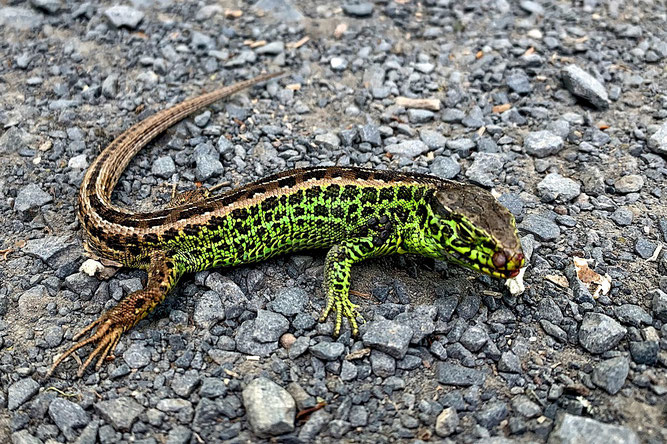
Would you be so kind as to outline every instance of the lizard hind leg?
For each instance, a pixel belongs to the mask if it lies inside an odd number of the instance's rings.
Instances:
[[[171,260],[165,257],[164,253],[156,251],[152,254],[148,271],[148,282],[145,288],[132,293],[127,296],[111,309],[106,312],[73,337],[75,341],[82,337],[95,328],[95,332],[90,337],[81,340],[72,346],[56,360],[45,377],[50,377],[58,366],[67,358],[81,348],[90,344],[96,345],[94,349],[77,371],[77,376],[81,378],[85,370],[96,358],[97,360],[95,367],[98,371],[106,359],[113,358],[113,352],[123,333],[131,328],[148,315],[155,307],[161,303],[169,292],[173,288],[181,274],[180,268]]]

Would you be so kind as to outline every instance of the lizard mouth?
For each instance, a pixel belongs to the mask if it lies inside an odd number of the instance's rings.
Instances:
[[[447,260],[463,266],[497,278],[508,279],[516,277],[519,273],[525,262],[524,256],[522,252],[517,252],[513,253],[506,251],[496,251],[488,262],[480,260],[484,255],[478,255],[476,260],[455,250],[445,251]]]

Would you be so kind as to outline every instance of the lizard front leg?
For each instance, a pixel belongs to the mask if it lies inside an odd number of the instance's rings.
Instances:
[[[325,262],[323,287],[327,300],[326,306],[322,312],[319,321],[324,323],[332,310],[336,311],[336,316],[333,335],[338,336],[341,330],[343,314],[348,320],[353,336],[358,334],[357,316],[356,305],[351,302],[349,298],[351,268],[353,264],[368,258],[391,254],[397,252],[401,240],[394,236],[381,236],[376,236],[349,240],[333,246],[327,253]]]
[[[87,338],[79,341],[71,347],[57,359],[45,377],[50,377],[58,365],[80,348],[90,344],[97,345],[76,373],[80,378],[92,361],[97,358],[96,370],[100,369],[102,364],[107,357],[112,358],[114,350],[122,334],[131,328],[144,318],[158,305],[162,302],[178,280],[182,272],[174,261],[166,257],[162,252],[156,251],[151,255],[148,273],[148,283],[144,289],[129,294],[114,307],[103,314],[73,337],[75,341],[96,327],[94,334]]]

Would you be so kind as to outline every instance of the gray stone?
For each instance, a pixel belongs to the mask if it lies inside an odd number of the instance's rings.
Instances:
[[[167,437],[166,444],[187,444],[191,442],[192,432],[188,427],[180,425],[175,425],[169,432]]]
[[[358,132],[361,142],[365,142],[369,143],[374,146],[379,146],[382,144],[381,135],[379,129],[376,125],[372,124],[368,124],[359,127]]]
[[[289,322],[285,317],[280,314],[265,310],[259,309],[255,321],[255,328],[253,332],[253,338],[257,341],[264,343],[276,342],[289,328]]]
[[[533,88],[527,75],[523,72],[517,72],[508,76],[507,80],[507,84],[510,89],[515,92],[519,94],[527,94],[531,92]]]
[[[368,17],[372,15],[374,7],[372,3],[368,2],[359,2],[361,3],[344,4],[342,7],[345,14],[356,17]]]
[[[541,158],[559,153],[564,147],[563,139],[560,137],[547,130],[541,130],[527,134],[524,139],[524,147],[527,153],[536,157]]]
[[[544,202],[550,202],[555,201],[563,203],[569,202],[579,196],[581,192],[580,184],[572,179],[566,178],[557,173],[550,173],[541,181],[537,185],[537,189],[540,196]]]
[[[104,11],[104,14],[113,26],[119,28],[124,26],[132,29],[136,28],[144,17],[144,13],[131,7],[123,5],[117,5],[109,8]]]
[[[21,30],[24,31],[36,28],[42,25],[42,18],[41,14],[36,13],[30,9],[18,7],[2,7],[0,10],[0,27],[5,27],[17,30]]]
[[[627,329],[623,327],[613,319],[606,315],[599,313],[587,313],[584,317],[579,332],[579,342],[589,352],[598,354],[606,352],[616,346],[627,333]]]
[[[341,367],[340,378],[345,382],[352,381],[356,379],[358,374],[358,370],[356,366],[351,362],[347,360],[343,360]]]
[[[631,210],[625,207],[622,207],[617,209],[611,214],[611,218],[617,225],[622,226],[627,226],[632,224],[633,219],[634,215]]]
[[[616,192],[624,194],[637,192],[641,190],[644,185],[644,178],[640,175],[627,175],[615,181],[614,185]]]
[[[227,387],[221,379],[214,377],[203,378],[201,386],[199,390],[199,395],[203,397],[210,398],[215,398],[220,396],[224,396],[227,392]]]
[[[405,355],[413,335],[413,330],[409,327],[400,323],[388,320],[380,319],[368,323],[367,329],[362,339],[365,345],[388,354],[397,359],[402,359]]]
[[[265,437],[275,436],[290,432],[295,429],[295,420],[296,404],[293,398],[286,390],[267,378],[261,377],[249,383],[242,392],[243,403],[249,423],[254,433],[260,437]]]
[[[39,390],[40,384],[30,377],[20,380],[10,385],[7,391],[7,406],[9,410],[15,410],[35,395]]]
[[[133,342],[123,353],[123,358],[130,368],[142,368],[149,364],[151,360],[151,353],[150,349],[146,347],[143,343]]]
[[[112,99],[116,97],[118,85],[119,75],[114,73],[108,75],[105,79],[102,84],[102,93],[104,97]]]
[[[502,372],[515,373],[522,373],[521,361],[517,355],[510,351],[506,351],[502,353],[499,363],[498,361],[498,370]]]
[[[302,427],[298,435],[299,442],[316,442],[316,437],[331,421],[331,415],[323,409],[321,409],[314,412]]]
[[[463,333],[460,339],[461,344],[467,349],[472,352],[476,352],[480,350],[488,340],[488,336],[485,330],[478,326],[471,326]]]
[[[261,357],[265,357],[269,355],[278,348],[278,341],[276,340],[272,342],[262,342],[255,339],[255,320],[247,320],[241,324],[241,325],[236,331],[235,342],[236,340],[236,348],[239,352],[250,355],[257,355]]]
[[[327,149],[333,150],[340,147],[340,139],[336,134],[332,133],[326,133],[324,134],[320,134],[315,137],[315,142],[319,145]]]
[[[81,154],[73,157],[68,161],[68,167],[73,169],[76,170],[82,170],[86,169],[89,165],[85,154]]]
[[[475,415],[479,424],[488,429],[492,429],[499,425],[501,421],[507,417],[508,413],[507,405],[503,402],[499,401],[492,401],[486,403]]]
[[[61,8],[62,4],[60,0],[30,0],[30,2],[34,7],[50,14],[55,14]]]
[[[347,68],[348,64],[347,60],[341,57],[333,57],[330,61],[330,65],[332,70],[337,71],[343,71]]]
[[[22,250],[25,253],[38,258],[47,263],[54,257],[74,244],[69,236],[47,236],[47,237],[28,240]]]
[[[432,150],[433,150],[445,147],[447,140],[440,132],[427,129],[420,129],[420,139]]]
[[[178,395],[185,398],[189,397],[195,389],[200,383],[200,378],[197,370],[189,370],[182,374],[176,374],[173,379],[171,386],[172,390]]]
[[[643,237],[639,237],[635,244],[635,250],[640,257],[644,259],[648,259],[652,257],[658,245],[654,242],[650,241]]]
[[[655,289],[649,292],[648,296],[652,298],[652,308],[653,316],[657,319],[664,323],[667,322],[667,293],[666,293],[659,289]]]
[[[640,306],[633,304],[624,304],[615,308],[614,311],[617,319],[626,324],[632,325],[639,328],[642,324],[652,324],[653,320],[651,316]]]
[[[556,240],[560,235],[560,229],[556,223],[545,215],[537,214],[532,214],[525,217],[523,221],[519,224],[519,228],[533,234],[543,241],[549,241]]]
[[[206,327],[219,320],[225,319],[225,314],[224,306],[219,295],[213,291],[207,291],[196,300],[194,314],[193,316],[195,324],[200,327]]]
[[[574,95],[586,101],[592,105],[600,109],[606,109],[609,105],[609,100],[607,92],[603,85],[596,79],[578,66],[574,65],[567,65],[561,72],[563,82],[566,88]]]
[[[11,440],[12,444],[43,444],[43,441],[33,435],[27,430],[24,429],[14,433],[13,432],[11,436]]]
[[[659,346],[658,341],[634,341],[630,343],[630,351],[633,361],[638,364],[649,365],[651,366],[656,364],[658,358]]]
[[[217,156],[205,154],[196,156],[195,161],[196,163],[195,176],[197,180],[202,182],[207,180],[212,177],[216,177],[223,174],[224,168]]]
[[[418,124],[427,122],[432,120],[436,116],[432,111],[421,109],[408,109],[407,111],[408,115],[408,119],[410,123]]]
[[[568,337],[566,332],[561,328],[557,325],[552,322],[545,319],[541,319],[540,324],[543,329],[547,334],[564,343],[567,342]]]
[[[439,382],[446,385],[462,386],[483,385],[486,378],[486,374],[479,370],[462,366],[447,362],[438,362],[436,365],[436,377]]]
[[[259,54],[277,55],[284,52],[285,48],[284,42],[280,41],[275,41],[259,47],[255,49],[255,52]]]
[[[457,161],[451,157],[442,156],[438,157],[431,163],[430,168],[432,174],[444,179],[452,179],[460,173],[461,167]]]
[[[345,421],[338,419],[329,422],[329,434],[335,439],[341,439],[351,428],[351,424],[347,421]]]
[[[492,153],[484,153],[480,152],[475,154],[474,160],[472,164],[468,169],[465,174],[468,179],[473,182],[484,186],[491,187],[494,185],[496,178],[501,171],[505,162],[503,155]]]
[[[448,108],[443,112],[442,117],[442,121],[449,123],[460,123],[465,117],[465,113],[458,109]]]
[[[29,289],[21,294],[19,298],[18,305],[19,313],[23,316],[31,320],[35,320],[43,315],[45,311],[45,308],[48,302],[48,291],[44,285],[37,285]]]
[[[113,426],[116,430],[124,432],[129,431],[134,423],[145,409],[133,399],[128,397],[120,397],[110,400],[97,402],[94,406],[96,411],[105,421]]]
[[[439,436],[445,438],[449,436],[455,432],[459,424],[459,418],[456,410],[452,406],[447,408],[443,409],[436,419],[435,428],[435,433]]]
[[[425,153],[429,151],[429,147],[425,143],[420,140],[407,140],[402,142],[385,146],[385,151],[391,154],[404,157],[413,158]]]
[[[63,434],[69,440],[73,440],[77,435],[75,430],[86,426],[90,420],[89,415],[84,411],[82,407],[75,403],[59,397],[53,399],[49,405],[48,412],[50,417]]]
[[[590,418],[586,418],[565,413],[557,423],[549,436],[548,444],[578,444],[582,443],[591,444],[639,444],[640,440],[634,431],[624,426],[613,425],[600,422]]]
[[[592,382],[609,393],[613,395],[619,392],[623,386],[629,373],[629,362],[627,358],[621,356],[609,359],[608,359],[595,366],[592,375]]]
[[[512,399],[512,406],[513,410],[521,415],[526,418],[532,418],[540,415],[542,411],[539,405],[531,400],[525,395],[520,395]]]
[[[391,356],[387,354],[377,350],[372,350],[370,357],[370,361],[372,370],[375,375],[382,378],[386,378],[394,375],[396,368],[396,363],[395,359]]]
[[[667,155],[667,119],[652,136],[650,136],[648,140],[648,145],[649,149],[656,153],[663,155]]]
[[[344,344],[337,342],[318,342],[320,343],[310,346],[310,352],[316,357],[320,359],[328,361],[332,361],[337,359],[341,356],[344,351]]]
[[[176,171],[176,167],[174,162],[170,155],[166,155],[158,158],[152,165],[151,170],[152,174],[162,178],[169,179]]]
[[[35,210],[53,201],[53,197],[48,193],[44,191],[36,183],[30,183],[21,189],[18,193],[14,203],[14,210],[21,212],[25,212],[31,210]]]
[[[307,303],[309,298],[307,293],[303,289],[294,287],[296,288],[282,288],[276,291],[276,297],[269,305],[272,310],[285,316],[292,316],[303,312]]]

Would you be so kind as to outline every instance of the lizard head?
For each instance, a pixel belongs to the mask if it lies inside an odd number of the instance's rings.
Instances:
[[[505,279],[515,277],[525,262],[513,215],[493,197],[490,192],[474,185],[448,182],[434,193],[431,203],[434,227],[430,230],[440,250],[439,254],[444,259],[492,276]]]

